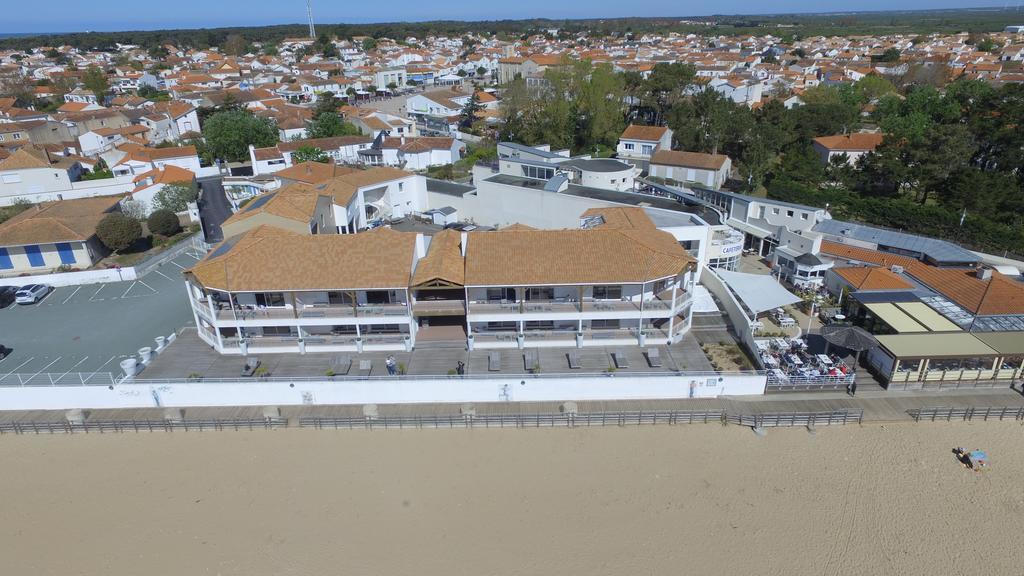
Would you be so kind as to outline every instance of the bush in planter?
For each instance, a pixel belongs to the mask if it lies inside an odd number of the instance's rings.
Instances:
[[[149,229],[151,233],[167,237],[173,236],[182,230],[177,215],[172,211],[165,209],[161,209],[155,211],[150,214],[146,221]]]

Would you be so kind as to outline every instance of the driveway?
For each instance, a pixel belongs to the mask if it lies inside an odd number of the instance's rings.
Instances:
[[[207,243],[215,243],[223,240],[223,233],[221,229],[221,224],[232,215],[231,207],[223,189],[221,176],[202,178],[197,180],[201,191],[199,202],[200,217]]]

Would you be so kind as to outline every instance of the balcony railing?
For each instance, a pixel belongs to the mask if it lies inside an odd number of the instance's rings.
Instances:
[[[236,307],[233,311],[227,306],[217,310],[217,319],[224,321],[243,321],[269,319],[301,319],[369,317],[404,316],[408,315],[408,308],[403,304],[376,304],[374,305],[362,305],[355,308],[350,305],[309,305],[299,308],[297,313],[291,308],[267,307],[263,308],[245,307]]]
[[[630,300],[597,300],[585,299],[582,303],[582,310],[580,302],[572,300],[563,300],[488,302],[471,302],[469,308],[470,314],[527,314],[536,313],[609,312],[640,312],[642,302]],[[671,297],[668,301],[657,299],[648,300],[642,303],[643,310],[658,311],[668,311],[671,306]],[[678,295],[677,300],[677,309],[683,301],[683,295]]]

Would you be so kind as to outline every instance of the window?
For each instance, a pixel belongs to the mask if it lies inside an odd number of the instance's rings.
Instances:
[[[12,174],[6,174],[2,175],[2,182],[5,184],[13,184],[23,182],[19,173],[14,173]]]
[[[634,150],[635,146],[633,143],[624,143],[624,149],[629,150]]]
[[[266,307],[285,307],[284,293],[255,293],[255,299],[257,306]]]
[[[593,299],[616,300],[620,300],[622,296],[622,290],[621,286],[593,286]]]
[[[794,211],[792,210],[787,210],[787,217],[791,218],[794,217]]]
[[[772,212],[775,215],[779,215],[780,213],[780,209],[778,208],[774,208],[773,207]]]
[[[526,294],[526,300],[531,301],[550,300],[554,300],[554,288],[548,287],[532,287],[527,289]]]
[[[804,220],[808,220],[809,215],[806,213],[801,213],[801,219]]]
[[[40,249],[39,245],[30,245],[24,247],[24,250],[31,266],[36,267],[41,267],[45,265],[45,262]]]
[[[643,145],[641,150],[643,154],[650,155],[653,151],[653,146],[649,145]]]
[[[327,293],[328,299],[328,303],[331,305],[352,305],[352,300],[349,293],[343,292],[333,291]]]
[[[620,319],[599,319],[597,320],[591,320],[591,329],[616,329],[620,328]]]
[[[403,182],[399,182],[398,185],[398,189],[400,192],[404,190],[404,184]]]
[[[514,288],[487,288],[487,300],[491,302],[512,301],[516,301],[516,296]]]
[[[288,326],[266,326],[262,328],[262,336],[293,336],[292,328]]]
[[[21,135],[20,133],[17,133],[13,134],[13,139],[15,140],[19,140],[21,139]]]
[[[554,169],[541,167],[524,165],[522,168],[524,177],[548,180],[554,176]]]
[[[3,142],[5,137],[3,134],[0,134],[0,142]]]
[[[73,249],[69,243],[58,243],[56,246],[60,260],[62,264],[72,264],[76,263],[76,260]]]

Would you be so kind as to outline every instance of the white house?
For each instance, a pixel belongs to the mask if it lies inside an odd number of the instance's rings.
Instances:
[[[881,133],[854,133],[842,135],[826,136],[815,138],[812,143],[814,149],[819,155],[823,164],[829,164],[833,158],[845,155],[847,163],[852,165],[856,163],[859,158],[868,153],[873,151],[883,142],[885,135]]]
[[[666,127],[635,125],[631,124],[624,131],[620,137],[617,147],[617,154],[619,158],[630,160],[650,160],[651,156],[658,150],[671,150],[673,131]]]
[[[379,150],[381,152],[380,163],[390,166],[400,166],[409,170],[424,170],[430,167],[451,164],[461,159],[462,152],[465,148],[465,144],[461,141],[450,137],[405,137],[383,138]],[[360,155],[371,161],[366,163],[374,163],[371,159],[378,158],[371,154],[371,150],[367,150]]]
[[[154,200],[157,194],[170,184],[185,184],[194,185],[195,179],[195,173],[174,165],[167,166],[149,171],[134,178],[135,187],[123,201],[124,211],[132,214],[149,215],[154,209]]]
[[[111,197],[96,197],[38,204],[0,224],[0,276],[11,276],[46,273],[62,267],[81,269],[88,268],[109,252],[95,236],[96,225],[109,213],[117,210],[119,199]]]
[[[200,171],[200,161],[195,146],[160,148],[150,148],[129,144],[119,149],[127,153],[111,168],[115,176],[137,175],[149,172],[149,171],[171,165],[196,173]]]
[[[679,182],[691,182],[717,189],[721,187],[727,180],[731,169],[731,160],[727,155],[665,150],[659,150],[651,157],[649,172],[651,176]]]
[[[49,154],[45,149],[33,146],[23,146],[5,159],[0,160],[0,205],[8,205],[20,198],[30,199],[38,195],[47,194],[59,194],[72,189],[72,183],[80,178],[82,171],[81,165],[76,161],[59,156]]]

